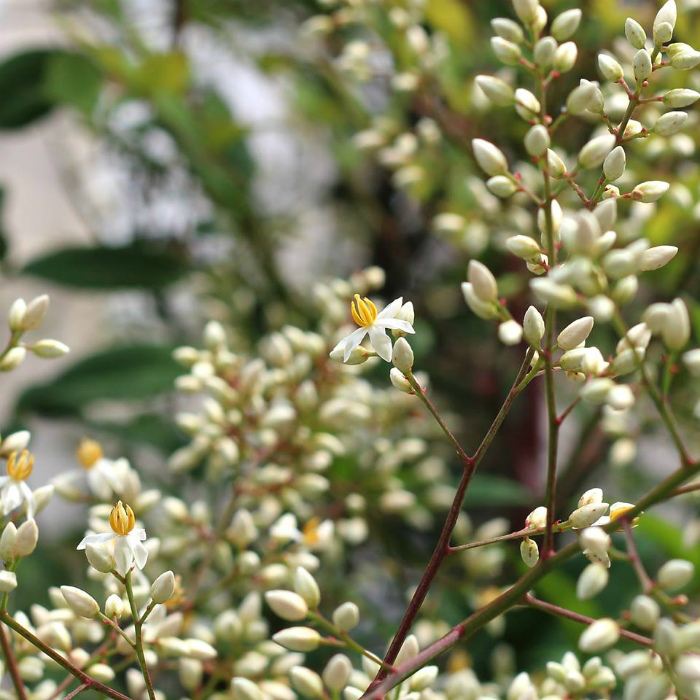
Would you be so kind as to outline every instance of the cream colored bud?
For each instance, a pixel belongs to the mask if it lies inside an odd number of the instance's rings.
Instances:
[[[689,70],[695,68],[700,62],[700,52],[692,49],[686,49],[688,50],[683,50],[672,56],[671,63],[672,67],[678,70]]]
[[[569,522],[573,528],[580,529],[587,528],[594,524],[597,520],[607,512],[609,504],[604,502],[598,503],[590,503],[582,506],[573,511],[569,517]]]
[[[111,682],[115,676],[114,670],[106,664],[102,663],[95,663],[90,665],[88,675],[99,682],[106,684]]]
[[[167,602],[172,596],[175,590],[175,578],[172,571],[166,571],[156,578],[151,587],[150,592],[152,600],[156,603],[161,604]]]
[[[506,245],[510,252],[520,259],[539,261],[540,255],[540,248],[537,242],[531,237],[524,235],[512,236],[506,240]]]
[[[356,627],[359,622],[360,616],[359,609],[357,605],[351,602],[345,602],[335,609],[332,614],[333,624],[344,633]]]
[[[540,103],[534,94],[528,90],[523,88],[519,88],[515,90],[516,112],[525,120],[529,122],[530,121],[539,114],[541,108]]]
[[[587,339],[591,332],[594,324],[594,320],[592,316],[587,316],[576,320],[564,328],[559,334],[557,338],[557,343],[560,348],[565,351],[574,349]]]
[[[624,173],[626,165],[626,157],[624,149],[622,146],[616,146],[606,157],[603,164],[604,174],[607,180],[611,182],[618,180]]]
[[[413,393],[413,388],[402,371],[395,367],[389,371],[389,376],[392,386],[401,392],[409,394]]]
[[[653,270],[661,268],[673,259],[678,252],[678,248],[675,246],[662,245],[649,248],[642,253],[640,263],[640,270],[645,271]]]
[[[102,573],[110,573],[116,566],[114,558],[111,552],[101,545],[87,544],[85,550],[87,559],[92,568]]]
[[[300,652],[307,652],[315,650],[319,645],[321,641],[321,635],[315,630],[308,627],[292,627],[283,630],[273,635],[272,640],[289,650]]]
[[[686,107],[691,105],[697,101],[700,97],[700,93],[691,89],[679,88],[670,90],[664,94],[663,99],[664,106],[674,109]]]
[[[18,298],[11,305],[8,316],[8,325],[11,331],[14,332],[23,331],[22,323],[26,309],[26,303],[23,298]]]
[[[578,300],[575,290],[570,285],[560,284],[548,278],[530,280],[530,286],[535,295],[543,302],[552,304],[556,308],[567,308],[575,305]]]
[[[111,594],[106,600],[105,605],[105,615],[110,619],[121,619],[124,611],[124,603],[121,597],[115,594]]]
[[[203,663],[195,659],[181,658],[178,663],[178,676],[183,686],[192,693],[201,685],[203,677]]]
[[[616,137],[612,134],[604,134],[590,140],[580,151],[578,156],[578,160],[581,167],[588,169],[600,166],[615,145]]]
[[[688,351],[683,354],[683,362],[690,373],[694,377],[700,377],[700,348]],[[2,540],[0,537],[0,556],[2,556]]]
[[[641,48],[635,55],[633,61],[633,66],[635,79],[639,82],[645,81],[652,74],[652,65],[650,53],[645,48]]]
[[[512,0],[513,8],[519,19],[526,25],[534,23],[537,19],[539,4],[538,0]]]
[[[645,203],[650,203],[656,201],[667,192],[670,186],[669,183],[661,181],[646,181],[636,186],[632,192],[632,198]]]
[[[509,178],[502,175],[498,175],[490,178],[486,183],[487,187],[491,193],[501,198],[506,198],[517,192],[517,185]]]
[[[487,320],[498,318],[498,312],[493,302],[485,302],[478,297],[475,292],[472,284],[468,282],[464,282],[461,286],[462,292],[465,300],[470,309],[480,318]]]
[[[667,348],[671,350],[679,350],[683,349],[690,339],[690,321],[687,307],[682,299],[676,298],[670,304],[662,332],[662,339]]]
[[[608,395],[615,385],[612,379],[606,378],[597,378],[588,382],[581,390],[580,394],[582,398],[590,403],[597,404],[602,404],[607,401]]]
[[[338,692],[344,689],[347,685],[351,674],[353,670],[352,664],[346,655],[340,654],[335,654],[329,661],[323,671],[322,676],[325,685],[333,692]]]
[[[586,653],[595,653],[603,651],[614,645],[618,640],[620,636],[620,630],[619,626],[615,620],[608,618],[603,618],[594,622],[584,631],[579,640],[579,648]]]
[[[290,671],[289,675],[293,688],[306,697],[313,698],[318,698],[323,697],[324,693],[323,681],[319,675],[310,669],[300,666],[295,666]]]
[[[654,31],[656,31],[659,26],[666,23],[670,25],[672,29],[674,28],[677,20],[677,9],[675,0],[667,0],[667,2],[660,8],[655,17],[653,24]]]
[[[646,44],[646,34],[642,26],[635,20],[631,18],[627,18],[625,24],[625,34],[628,41],[634,48],[639,50],[644,48]]]
[[[524,140],[525,149],[530,155],[539,157],[545,153],[549,147],[550,143],[549,133],[545,127],[541,125],[534,125],[527,133]]]
[[[16,556],[15,551],[15,547],[17,532],[17,528],[13,522],[8,522],[4,529],[0,538],[0,557],[6,562],[10,561]]]
[[[540,529],[545,527],[547,519],[547,508],[544,506],[539,506],[532,511],[526,518],[525,523],[527,528],[534,530]]]
[[[500,324],[498,328],[498,336],[500,341],[507,346],[512,346],[517,345],[521,342],[523,335],[523,329],[517,321],[510,319]]]
[[[580,532],[580,543],[583,549],[598,552],[605,552],[612,544],[610,536],[605,531],[599,527],[589,527]]]
[[[33,553],[37,545],[39,533],[35,519],[29,519],[20,525],[16,532],[15,543],[15,555],[23,557],[28,556]]]
[[[263,700],[264,696],[257,683],[243,677],[234,677],[231,682],[231,688],[233,696],[236,700]]]
[[[195,638],[190,638],[185,640],[187,647],[187,656],[190,658],[202,661],[208,661],[217,658],[217,651],[212,645],[202,640]]]
[[[618,61],[611,56],[602,53],[598,55],[598,66],[601,73],[605,79],[611,82],[617,82],[624,77],[623,70]]]
[[[560,73],[565,73],[571,70],[576,63],[578,55],[578,48],[574,42],[569,41],[564,43],[557,48],[554,54],[553,61],[553,67]]]
[[[600,503],[603,501],[603,492],[601,488],[593,488],[584,492],[580,498],[577,505],[581,507],[589,504]]]
[[[551,35],[558,41],[563,41],[571,37],[577,30],[579,26],[582,14],[581,9],[575,8],[564,12],[557,16],[553,21],[551,27]]]
[[[609,573],[607,568],[599,563],[592,563],[586,567],[578,578],[576,590],[577,597],[582,600],[592,599],[605,588],[609,579]]]
[[[503,175],[508,172],[508,167],[506,159],[502,151],[493,144],[483,139],[473,139],[472,144],[473,152],[479,166],[490,176]]]
[[[580,85],[573,89],[567,98],[566,102],[568,111],[573,115],[577,115],[581,114],[587,110],[596,111],[590,108],[596,107],[598,103],[598,95],[599,89],[594,83],[587,81],[582,81]]]
[[[477,297],[484,302],[492,302],[497,300],[498,292],[496,279],[486,266],[476,260],[470,260],[467,273],[468,279]]]
[[[34,355],[43,359],[52,359],[64,356],[70,352],[70,348],[65,344],[59,341],[51,339],[43,339],[34,344],[29,348]]]
[[[401,371],[404,375],[408,375],[412,371],[414,360],[414,355],[411,347],[407,340],[403,337],[399,337],[393,345],[392,361],[395,367]]]
[[[5,372],[11,371],[16,368],[22,363],[26,356],[26,348],[22,346],[16,346],[8,350],[0,361],[0,371]]]
[[[551,149],[547,150],[547,163],[550,176],[554,178],[563,178],[567,171],[566,165],[556,152]]]
[[[665,589],[672,590],[683,588],[692,580],[694,573],[694,567],[692,563],[686,560],[678,559],[674,559],[667,562],[660,568],[657,576],[657,580],[660,586]]]
[[[505,39],[515,43],[522,43],[525,37],[522,28],[518,23],[506,18],[496,18],[490,21],[495,34]]]
[[[553,37],[549,36],[538,40],[533,48],[533,58],[535,63],[541,66],[547,66],[551,64],[557,47],[557,42]]]
[[[490,101],[497,105],[507,105],[512,104],[515,98],[513,88],[501,79],[492,76],[482,75],[476,76],[476,83]]]
[[[658,653],[669,656],[673,656],[678,652],[680,641],[680,637],[678,627],[669,618],[662,618],[658,623],[653,634],[654,648]]]
[[[492,37],[490,41],[491,47],[496,57],[506,65],[514,65],[518,64],[521,58],[522,54],[520,47],[516,44],[501,38],[502,37]]]
[[[631,389],[628,385],[615,385],[608,393],[606,399],[607,405],[616,410],[624,410],[629,408],[634,405],[635,400],[634,395]]]
[[[520,552],[521,558],[526,565],[530,568],[534,567],[537,563],[539,559],[539,549],[537,543],[533,540],[527,537],[521,541],[520,548]]]
[[[678,111],[670,111],[660,117],[654,125],[653,130],[658,134],[662,136],[669,136],[674,134],[681,130],[686,121],[688,116],[686,112]]]
[[[530,306],[525,313],[523,321],[523,334],[527,342],[533,347],[539,347],[540,341],[544,335],[545,329],[544,319],[540,313],[534,306]]]
[[[311,609],[316,609],[320,603],[321,597],[320,590],[314,577],[305,569],[301,567],[297,567],[294,576],[294,589],[296,593],[300,595]]]
[[[15,572],[4,570],[0,572],[0,593],[9,593],[17,587],[17,580]]]
[[[305,600],[298,594],[291,591],[281,590],[273,590],[265,593],[265,600],[273,611],[280,617],[288,621],[299,621],[305,619],[308,613],[308,606]]]
[[[100,609],[99,605],[95,599],[81,589],[71,586],[61,586],[61,592],[67,604],[77,615],[90,619],[96,616]]]
[[[645,630],[650,630],[654,629],[660,617],[661,612],[658,604],[648,596],[641,595],[633,598],[630,608],[632,622],[639,627]]]
[[[21,328],[26,331],[33,330],[39,327],[44,320],[49,304],[49,299],[48,295],[42,295],[35,298],[27,305],[21,321]]]

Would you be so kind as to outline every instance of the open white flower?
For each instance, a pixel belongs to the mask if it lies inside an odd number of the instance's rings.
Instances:
[[[355,294],[351,306],[351,312],[353,319],[359,327],[339,342],[331,353],[331,357],[343,352],[343,362],[347,362],[355,348],[357,348],[368,334],[371,344],[377,355],[386,361],[391,363],[392,351],[392,341],[386,333],[387,330],[398,330],[408,333],[415,333],[412,324],[396,317],[403,304],[403,300],[401,297],[395,300],[379,312],[373,302],[366,297],[362,298],[359,294]]]
[[[130,506],[124,506],[120,500],[111,511],[109,521],[112,533],[89,534],[79,543],[77,550],[84,550],[88,544],[101,545],[111,541],[116,541],[114,555],[116,563],[116,572],[125,577],[134,564],[140,569],[144,569],[149,553],[143,543],[146,538],[145,528],[135,528],[135,516]]]
[[[0,477],[0,508],[5,516],[26,502],[27,515],[28,519],[33,519],[35,514],[35,500],[32,492],[25,482],[32,472],[34,463],[34,455],[23,449],[19,454],[16,450],[10,455],[7,464],[7,476]]]

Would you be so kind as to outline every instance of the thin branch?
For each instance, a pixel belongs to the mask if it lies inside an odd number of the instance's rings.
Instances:
[[[10,640],[4,627],[0,627],[0,642],[11,679],[19,700],[27,700],[27,694],[19,670],[16,658],[14,654]]]

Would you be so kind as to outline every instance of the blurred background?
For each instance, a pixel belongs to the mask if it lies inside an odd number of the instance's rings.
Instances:
[[[519,262],[501,255],[507,236],[533,230],[534,220],[523,207],[500,201],[486,190],[467,145],[475,135],[495,141],[513,161],[523,157],[522,137],[529,126],[509,109],[490,106],[473,82],[480,72],[513,79],[513,71],[498,66],[488,44],[491,18],[511,15],[509,3],[450,0],[363,3],[334,0],[111,0],[80,1],[2,0],[0,4],[0,146],[2,305],[7,309],[14,298],[50,293],[53,306],[41,334],[70,344],[71,355],[4,376],[3,430],[30,428],[37,457],[35,485],[76,466],[75,448],[83,435],[100,439],[111,457],[127,455],[145,480],[167,490],[166,458],[185,441],[172,420],[180,401],[172,391],[180,369],[170,357],[174,346],[199,343],[204,322],[213,317],[232,329],[236,349],[252,353],[261,336],[288,323],[314,328],[314,285],[376,264],[386,270],[383,298],[402,296],[415,304],[417,364],[429,372],[435,394],[468,446],[475,446],[495,414],[521,359],[520,352],[498,343],[495,329],[469,314],[459,292],[468,260],[476,256],[492,267],[511,309],[521,314],[528,305],[527,276]],[[639,146],[629,161],[632,180],[671,178],[676,184],[659,205],[621,206],[626,234],[679,246],[684,253],[653,277],[630,310],[681,295],[689,302],[696,330],[700,327],[699,222],[698,116],[692,110],[684,133]],[[651,412],[631,429],[599,428],[597,410],[585,409],[572,420],[565,433],[561,497],[574,502],[584,488],[604,482],[631,501],[671,460]],[[519,527],[525,514],[539,502],[544,421],[538,388],[519,401],[484,465],[470,513],[476,523],[499,513]],[[579,3],[543,2],[550,16],[576,5],[583,8],[578,64],[555,83],[552,115],[579,78],[596,76],[595,57],[601,46],[620,52],[626,15],[650,26],[656,3],[591,0]],[[643,525],[660,550],[700,560],[696,530],[687,534],[651,516]],[[83,528],[81,511],[55,499],[42,517],[58,538]],[[676,32],[681,42],[700,37],[700,2],[683,0]],[[691,387],[677,382],[674,396],[684,428],[698,441]],[[592,125],[573,119],[560,130],[562,147],[573,154],[590,137]],[[573,595],[572,580],[551,578],[551,601]],[[699,87],[697,76],[682,74],[671,87]],[[435,534],[429,530],[415,559],[423,562]],[[419,11],[423,34],[403,31]],[[46,553],[57,579],[63,564]],[[610,115],[620,106],[611,96]]]

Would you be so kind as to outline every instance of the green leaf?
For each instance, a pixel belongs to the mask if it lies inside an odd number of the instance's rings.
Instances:
[[[139,288],[160,289],[178,280],[190,270],[189,265],[180,258],[165,250],[152,248],[140,243],[134,243],[121,247],[79,247],[65,248],[34,260],[27,264],[23,271],[70,287],[100,289]]]
[[[166,455],[170,454],[185,444],[185,440],[172,421],[155,414],[144,413],[136,416],[125,422],[89,422],[90,427],[96,431],[101,431],[109,433],[125,440],[128,444],[139,443],[152,446],[156,448]]]
[[[92,111],[98,99],[102,84],[102,76],[100,71],[93,61],[83,55],[75,53],[56,53],[49,61],[46,73],[45,84],[46,95],[56,102],[75,107],[88,115]]]
[[[471,507],[512,506],[532,503],[532,494],[524,487],[516,482],[506,478],[491,475],[477,474],[471,480],[465,499],[465,504]]]
[[[172,347],[146,344],[116,347],[97,353],[78,362],[49,383],[30,388],[19,399],[18,412],[28,411],[51,416],[80,415],[84,407],[93,401],[104,400],[132,400],[147,399],[171,390],[175,379],[182,373],[182,368],[172,358]]]
[[[2,98],[0,105],[0,129],[14,129],[23,127],[43,117],[50,112],[55,104],[47,93],[45,85],[47,73],[51,60],[59,51],[40,49],[16,54],[0,64],[0,94]]]

